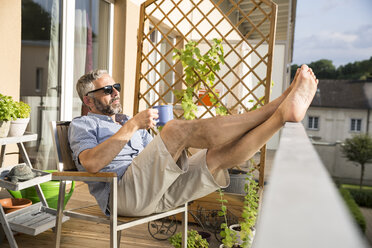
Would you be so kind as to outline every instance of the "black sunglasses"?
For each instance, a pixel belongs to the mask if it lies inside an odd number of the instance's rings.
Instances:
[[[119,83],[115,83],[117,84],[105,86],[101,88],[90,91],[86,93],[86,96],[91,93],[101,90],[103,90],[105,95],[111,95],[113,91],[113,88],[115,88],[119,93],[121,89],[121,85]]]

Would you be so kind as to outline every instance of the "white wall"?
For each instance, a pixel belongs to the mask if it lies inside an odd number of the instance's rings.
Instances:
[[[350,125],[351,119],[362,119],[362,132],[366,132],[367,128],[367,121],[368,111],[359,109],[345,109],[310,107],[303,121],[303,123],[309,135],[321,137],[319,141],[328,142],[335,142],[339,140],[342,141],[353,136],[352,135],[357,133],[350,131]],[[319,130],[311,130],[307,129],[308,125],[308,116],[315,116],[319,117]]]
[[[321,159],[332,177],[336,178],[342,182],[353,183],[359,184],[360,172],[361,168],[360,165],[356,166],[356,164],[347,160],[341,151],[340,144],[336,144],[336,140],[342,142],[346,139],[351,137],[355,134],[360,133],[350,131],[350,126],[351,118],[358,119],[362,119],[362,123],[361,132],[365,133],[367,130],[367,126],[368,110],[354,109],[345,109],[310,107],[303,121],[307,134],[313,136],[320,138],[315,141],[314,145]],[[308,125],[308,116],[319,116],[319,130],[311,130],[307,129]],[[367,164],[365,168],[364,181],[366,185],[372,185],[372,164]]]
[[[313,144],[320,157],[323,163],[329,172],[331,176],[341,182],[359,184],[360,175],[361,171],[361,166],[353,162],[347,160],[344,156],[342,152],[339,144],[333,146],[321,145]],[[363,184],[366,185],[372,185],[372,164],[365,164],[365,168]]]

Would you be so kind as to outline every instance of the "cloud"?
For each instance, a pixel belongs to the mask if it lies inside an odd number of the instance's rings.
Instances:
[[[371,48],[372,46],[372,25],[364,25],[360,27],[359,27],[357,31],[354,33],[357,35],[357,39],[353,42],[353,44],[355,47],[366,48]]]
[[[295,40],[294,49],[294,63],[300,64],[301,63],[309,63],[323,58],[332,60],[336,66],[360,60],[369,59],[372,55],[372,25],[363,25],[354,30],[342,32],[328,31],[323,31],[319,33],[307,36],[307,37]]]

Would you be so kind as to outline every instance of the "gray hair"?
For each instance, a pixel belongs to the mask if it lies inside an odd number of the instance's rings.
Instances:
[[[105,70],[97,69],[92,71],[91,71],[80,77],[81,78],[77,81],[76,88],[76,89],[81,100],[82,101],[83,101],[83,97],[90,91],[94,90],[94,87],[93,82],[98,79],[102,77],[102,75],[107,74],[109,73]]]

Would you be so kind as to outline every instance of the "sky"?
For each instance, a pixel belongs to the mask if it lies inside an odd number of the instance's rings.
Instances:
[[[369,59],[372,55],[372,0],[297,0],[297,10],[295,28],[294,49],[293,64],[299,64],[308,63],[323,59],[332,60],[336,67],[357,61]]]

